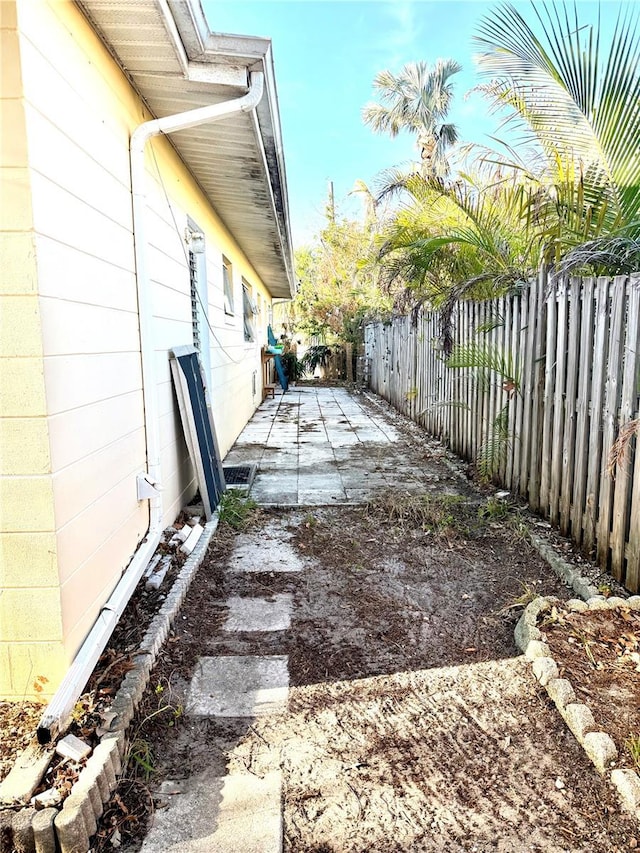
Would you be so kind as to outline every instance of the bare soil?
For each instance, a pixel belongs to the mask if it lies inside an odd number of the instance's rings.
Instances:
[[[138,850],[153,808],[165,808],[168,799],[159,790],[162,781],[182,779],[203,772],[247,771],[261,775],[276,767],[283,770],[285,849],[289,853],[318,853],[502,851],[506,853],[578,851],[604,853],[634,849],[638,836],[636,823],[620,812],[614,793],[595,771],[514,648],[513,629],[522,608],[534,594],[570,597],[549,567],[525,541],[517,517],[496,517],[496,506],[477,495],[426,501],[393,494],[369,507],[255,513],[250,524],[252,533],[288,539],[307,561],[301,573],[231,574],[224,570],[238,533],[221,526],[185,602],[174,631],[164,649],[132,729],[133,755],[127,775],[104,817],[95,847],[105,851],[116,827],[130,852]],[[291,685],[288,713],[280,717],[234,720],[191,718],[185,705],[188,684],[199,655],[224,654],[288,654]],[[233,595],[267,597],[287,591],[294,596],[294,617],[290,631],[259,635],[225,633],[226,600]]]
[[[302,573],[231,574],[224,569],[241,533],[221,524],[164,648],[132,726],[129,768],[104,814],[93,849],[110,852],[119,833],[125,853],[139,850],[153,811],[167,806],[161,783],[206,772],[248,771],[261,775],[277,767],[283,772],[286,853],[444,853],[498,851],[502,853],[619,853],[639,846],[638,824],[620,812],[615,794],[591,766],[515,648],[512,631],[524,605],[536,594],[572,597],[527,541],[526,526],[536,521],[520,508],[496,501],[445,470],[434,474],[430,494],[417,497],[394,492],[368,506],[297,511],[255,511],[248,524],[252,533],[290,542],[306,563]],[[639,631],[635,616],[564,618],[561,606],[548,639],[557,659],[604,729],[610,731],[630,767],[632,760],[624,745],[632,733],[639,734],[636,650]],[[276,718],[221,720],[190,718],[186,704],[187,689],[198,656],[224,654],[288,654],[291,685],[288,714]],[[81,701],[85,711],[78,724],[89,741],[151,618],[169,586],[155,593],[137,590]],[[271,634],[229,634],[223,630],[229,596],[268,597],[286,591],[294,597],[292,629]],[[0,703],[0,779],[28,740],[43,710],[37,705]],[[411,426],[406,436],[417,465],[443,465],[444,450]]]

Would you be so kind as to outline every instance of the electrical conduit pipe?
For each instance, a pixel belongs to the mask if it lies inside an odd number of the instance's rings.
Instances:
[[[141,351],[142,376],[147,450],[148,480],[154,485],[160,482],[160,458],[157,395],[150,284],[147,269],[145,166],[144,156],[147,142],[151,137],[222,120],[231,115],[254,110],[261,100],[264,87],[264,72],[250,72],[248,93],[242,97],[142,123],[133,132],[130,142],[130,154],[134,244]],[[74,707],[117,623],[158,545],[163,529],[163,511],[160,490],[150,500],[150,519],[148,532],[108,600],[103,606],[96,621],[81,646],[63,680],[41,718],[37,731],[38,742],[47,744],[66,728]]]

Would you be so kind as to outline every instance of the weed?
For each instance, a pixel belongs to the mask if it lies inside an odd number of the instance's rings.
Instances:
[[[419,495],[401,494],[390,491],[369,502],[365,508],[368,513],[403,528],[418,528],[438,535],[456,533],[460,533],[464,535],[468,532],[464,517],[468,502],[460,495]]]
[[[632,734],[625,740],[624,745],[632,760],[637,771],[640,771],[640,734]]]
[[[488,520],[493,521],[506,519],[510,514],[511,510],[507,502],[499,498],[492,496],[487,499],[486,503],[478,508],[478,518],[482,520]]]
[[[523,609],[539,596],[539,592],[525,581],[520,581],[521,593],[503,606],[498,612],[501,614],[506,613],[511,610],[519,609]]]
[[[222,495],[219,507],[219,518],[221,522],[225,522],[233,528],[237,530],[243,530],[246,526],[251,515],[257,506],[256,502],[249,498],[243,496],[235,490],[229,490]]]
[[[525,543],[531,543],[531,531],[529,525],[522,517],[518,511],[517,513],[513,514],[505,521],[508,529],[517,541]]]
[[[613,590],[612,583],[606,579],[602,579],[598,584],[598,590],[600,594],[607,598],[612,594]]]
[[[603,664],[597,661],[594,655],[591,647],[596,645],[596,641],[589,638],[581,632],[575,631],[568,638],[569,642],[573,641],[578,643],[583,646],[587,658],[594,669],[602,670]]]
[[[137,776],[139,770],[141,772],[145,781],[149,780],[154,771],[154,757],[151,745],[145,739],[138,737],[132,741],[128,751],[129,765],[133,765],[134,772],[134,776]]]

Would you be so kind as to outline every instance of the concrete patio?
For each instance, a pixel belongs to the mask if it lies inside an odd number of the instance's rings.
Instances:
[[[431,469],[422,470],[407,462],[406,441],[390,422],[390,412],[384,412],[365,395],[352,393],[341,387],[298,386],[263,402],[224,461],[226,465],[257,465],[257,473],[251,492],[252,498],[262,505],[293,506],[356,504],[368,500],[378,492],[391,488],[412,492],[427,491],[439,477]]]

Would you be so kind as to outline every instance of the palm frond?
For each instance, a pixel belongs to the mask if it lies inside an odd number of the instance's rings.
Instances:
[[[482,73],[492,79],[489,95],[496,105],[511,107],[530,129],[531,137],[544,150],[551,173],[556,164],[573,162],[576,174],[580,175],[582,197],[586,210],[576,212],[592,223],[595,214],[587,212],[606,205],[607,213],[601,217],[603,229],[619,219],[626,221],[637,216],[640,199],[640,109],[640,44],[637,13],[630,8],[620,10],[610,42],[605,47],[601,42],[599,25],[583,27],[578,19],[576,5],[558,4],[532,4],[537,18],[539,35],[512,4],[503,4],[484,18],[475,41],[481,51],[478,61]],[[580,230],[584,236],[584,221]]]

